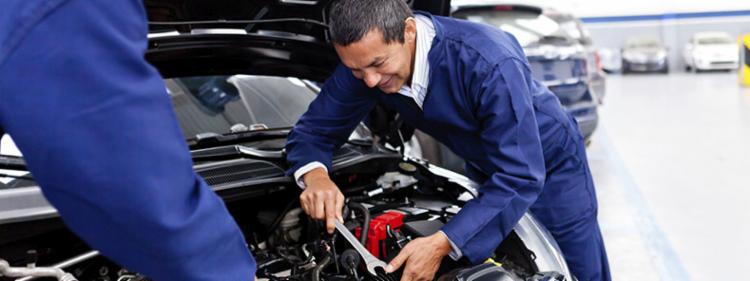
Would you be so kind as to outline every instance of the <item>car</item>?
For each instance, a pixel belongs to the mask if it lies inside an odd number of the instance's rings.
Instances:
[[[597,52],[599,55],[601,65],[604,72],[609,74],[616,73],[621,73],[621,65],[622,61],[621,56],[621,50],[618,48],[608,48],[604,47],[598,49]]]
[[[587,69],[591,91],[593,91],[599,104],[603,104],[606,88],[606,74],[604,70],[601,57],[594,44],[593,40],[588,31],[583,25],[581,20],[569,13],[562,12],[554,9],[545,9],[544,14],[555,21],[562,29],[566,30],[566,33],[584,47],[586,55]]]
[[[591,63],[595,63],[594,58],[581,41],[586,41],[587,37],[582,33],[575,21],[557,12],[555,19],[547,15],[552,12],[547,12],[541,7],[522,4],[511,4],[505,1],[453,1],[452,6],[452,17],[493,25],[513,35],[523,47],[534,77],[548,87],[558,98],[565,109],[575,118],[584,137],[588,139],[596,129],[598,122],[598,103],[597,96],[592,88],[592,76],[589,71]]]
[[[694,34],[684,48],[683,57],[684,58],[686,71],[697,71],[695,72],[710,70],[733,70],[739,68],[739,50],[736,42],[727,32],[700,32]]]
[[[624,47],[621,52],[622,63],[621,70],[623,74],[634,72],[652,72],[669,73],[668,49],[659,40],[651,37],[632,37],[627,39]]]
[[[399,280],[397,275],[386,274],[370,275],[362,266],[361,261],[341,235],[328,235],[321,223],[307,217],[299,206],[300,187],[285,172],[288,167],[284,151],[287,134],[319,90],[318,85],[331,73],[339,62],[326,34],[325,16],[329,1],[220,1],[174,0],[170,1],[145,1],[150,23],[149,46],[145,57],[161,73],[194,163],[194,169],[224,201],[247,240],[248,247],[257,260],[257,280]],[[332,178],[349,200],[344,214],[346,227],[359,236],[359,242],[380,259],[389,260],[410,240],[433,233],[456,213],[466,201],[476,196],[479,184],[462,175],[442,168],[415,157],[404,156],[399,149],[391,149],[377,140],[383,136],[371,134],[376,131],[362,123],[333,155]],[[0,190],[0,280],[31,280],[31,275],[61,276],[64,271],[82,281],[105,280],[149,280],[147,276],[118,265],[91,249],[64,225],[57,212],[44,198],[32,175],[26,172]],[[464,260],[444,260],[437,275],[446,280],[492,279],[497,280],[573,280],[557,245],[547,230],[527,213],[494,252],[493,262],[473,265]],[[0,168],[24,171],[25,163],[22,157],[1,156]],[[415,0],[412,7],[437,7],[436,13],[448,6]],[[160,204],[156,202],[129,202],[133,204]]]

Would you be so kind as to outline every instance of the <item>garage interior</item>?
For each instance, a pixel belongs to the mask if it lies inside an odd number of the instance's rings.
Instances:
[[[599,202],[599,221],[606,246],[613,280],[655,281],[660,280],[743,280],[750,250],[750,186],[745,182],[750,174],[750,1],[723,0],[719,1],[653,1],[641,0],[618,3],[588,0],[567,0],[563,1],[534,1],[521,3],[571,14],[578,18],[591,39],[597,67],[604,77],[604,85],[597,97],[598,124],[588,140],[587,151]],[[720,70],[703,70],[687,62],[687,45],[698,32],[721,32],[730,36],[738,60],[734,66]],[[651,72],[625,68],[628,63],[625,48],[631,38],[648,38],[657,40],[663,47],[663,67]],[[21,156],[9,136],[1,136],[0,151],[5,155]],[[6,183],[14,177],[2,178],[6,174],[19,176],[24,173],[0,170],[0,180]],[[499,1],[497,5],[508,5],[519,2]]]
[[[639,5],[632,5],[617,17],[595,16],[582,19],[599,49],[618,49],[628,36],[648,34],[659,39],[668,47],[669,74],[632,74],[610,73],[607,78],[606,96],[599,110],[600,122],[587,152],[596,184],[600,206],[599,217],[615,280],[716,280],[736,278],[729,268],[742,268],[750,247],[746,237],[750,237],[750,193],[744,180],[750,165],[750,89],[741,85],[744,78],[742,66],[737,70],[696,73],[686,68],[683,51],[690,37],[696,32],[724,31],[736,38],[742,50],[742,35],[750,32],[750,18],[747,4],[720,2],[718,6],[727,6],[725,12],[715,12],[718,8],[696,2],[691,5],[670,1],[657,8],[640,0],[641,8],[651,7],[655,13],[635,12]],[[587,11],[594,14],[597,7],[588,7]]]
[[[719,280],[736,276],[730,271],[721,268],[743,268],[745,254],[750,248],[747,238],[750,233],[750,192],[744,182],[750,162],[750,89],[738,87],[736,73],[675,73],[665,76],[636,75],[630,76],[608,75],[607,101],[601,106],[600,127],[593,135],[588,154],[597,189],[600,209],[599,217],[613,272],[613,278],[623,280]]]

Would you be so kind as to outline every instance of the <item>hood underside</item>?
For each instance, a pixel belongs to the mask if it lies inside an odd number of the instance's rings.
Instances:
[[[157,67],[164,78],[200,75],[242,74],[256,74],[282,76],[292,76],[319,81],[324,80],[333,70],[339,61],[330,43],[327,31],[327,12],[333,0],[219,0],[209,1],[187,0],[144,0],[149,20],[149,48],[146,58]],[[414,10],[424,10],[436,15],[449,15],[450,0],[405,0]]]

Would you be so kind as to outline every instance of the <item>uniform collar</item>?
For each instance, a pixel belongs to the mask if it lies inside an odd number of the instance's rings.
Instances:
[[[429,82],[430,67],[428,57],[434,39],[436,34],[432,19],[429,16],[421,14],[415,14],[416,24],[416,42],[414,64],[414,68],[412,74],[411,87],[404,85],[399,91],[400,94],[414,98],[418,105],[421,107]]]

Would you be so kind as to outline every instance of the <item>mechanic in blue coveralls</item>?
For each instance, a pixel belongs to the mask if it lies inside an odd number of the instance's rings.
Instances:
[[[334,4],[329,24],[332,40],[342,63],[325,83],[320,93],[296,125],[288,140],[287,149],[292,172],[304,190],[300,197],[303,209],[314,218],[326,220],[327,228],[332,232],[334,220],[340,220],[344,196],[329,177],[332,151],[343,143],[355,127],[379,101],[400,113],[406,122],[436,138],[467,161],[467,174],[481,185],[478,198],[473,199],[436,234],[411,241],[389,264],[387,271],[392,272],[405,264],[402,280],[432,280],[441,260],[448,255],[455,259],[464,257],[473,263],[480,263],[489,257],[526,211],[530,210],[550,231],[557,241],[573,274],[580,280],[610,280],[606,253],[597,221],[597,202],[581,135],[573,118],[563,110],[558,100],[549,90],[533,79],[522,49],[512,36],[491,26],[419,13],[414,16],[403,0],[342,0]]]
[[[180,281],[201,280],[253,280],[255,265],[242,234],[221,200],[192,169],[192,159],[177,123],[165,85],[159,73],[143,59],[147,44],[147,21],[142,0],[5,0],[0,9],[0,125],[15,141],[46,198],[57,208],[67,226],[103,255],[132,270],[145,274],[154,280]]]

